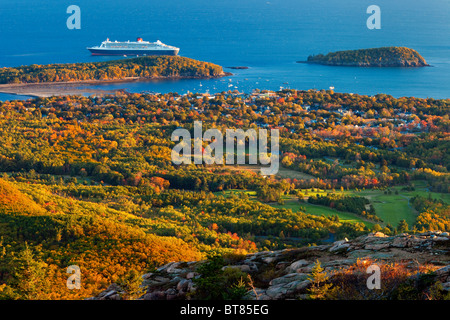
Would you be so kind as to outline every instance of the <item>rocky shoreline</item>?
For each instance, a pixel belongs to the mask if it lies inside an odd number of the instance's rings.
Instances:
[[[423,64],[414,62],[404,61],[388,62],[372,63],[354,62],[350,63],[342,62],[341,63],[335,62],[331,62],[323,61],[325,62],[313,61],[297,61],[297,63],[314,64],[330,66],[334,66],[355,67],[378,67],[382,68],[385,67],[389,67],[396,68],[394,67],[408,68],[425,67],[429,67],[429,64]]]
[[[397,263],[411,269],[417,268],[424,265],[433,270],[432,276],[434,280],[440,282],[444,291],[450,291],[450,235],[446,232],[430,232],[412,235],[404,234],[393,236],[387,236],[382,233],[378,232],[362,236],[351,241],[345,240],[337,241],[331,244],[273,251],[268,251],[249,254],[238,260],[231,262],[222,269],[233,268],[257,278],[262,274],[271,275],[265,284],[255,287],[247,292],[245,299],[256,300],[307,299],[307,291],[311,284],[309,277],[315,262],[319,261],[327,274],[331,277],[336,276],[362,261],[368,260],[380,263]],[[191,299],[196,288],[193,280],[201,276],[196,270],[204,261],[194,261],[190,262],[172,262],[142,276],[145,293],[139,300],[180,300]],[[116,284],[112,284],[106,290],[87,300],[121,300],[124,290]]]

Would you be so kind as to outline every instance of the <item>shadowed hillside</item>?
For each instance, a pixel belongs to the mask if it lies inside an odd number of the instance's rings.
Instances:
[[[125,223],[126,214],[94,205],[86,206],[79,202],[49,194],[41,193],[36,197],[43,200],[45,209],[32,200],[11,183],[0,178],[0,299],[78,299],[94,293],[107,283],[126,276],[129,272],[148,271],[165,263],[186,258],[197,260],[202,257],[198,251],[179,239],[148,234],[138,228]],[[84,286],[79,290],[68,290],[66,286],[67,275],[66,270],[69,265],[76,265],[80,267]],[[33,285],[29,286],[26,281],[33,281]],[[66,208],[63,213],[59,208]]]

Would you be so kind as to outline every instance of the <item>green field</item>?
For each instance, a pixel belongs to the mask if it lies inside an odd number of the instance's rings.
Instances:
[[[339,211],[323,206],[322,206],[299,202],[296,197],[292,196],[283,196],[284,204],[271,203],[267,204],[275,208],[279,208],[290,209],[294,212],[300,211],[301,207],[304,208],[303,212],[310,214],[320,216],[322,215],[327,217],[337,215],[339,216],[340,221],[344,222],[358,223],[356,222],[364,223],[367,227],[372,227],[374,223],[364,219],[364,218],[352,213]],[[233,194],[237,195],[241,193],[246,193],[251,200],[257,201],[255,191],[233,189],[229,190],[220,192],[215,192],[214,195],[219,195],[228,196]],[[323,191],[314,192],[310,190],[308,195],[317,194],[323,194]]]
[[[402,190],[403,186],[394,187],[390,188],[391,193],[385,194],[385,190],[346,190],[342,191],[338,189],[333,192],[348,195],[363,196],[369,199],[373,205],[377,214],[383,221],[380,225],[385,226],[389,223],[394,227],[398,225],[399,221],[404,220],[411,226],[415,223],[416,218],[418,214],[409,202],[410,199],[416,195],[427,197],[431,195],[432,198],[442,200],[447,203],[450,203],[450,194],[432,192],[428,191],[425,181],[414,181],[415,191],[408,191]],[[349,212],[341,212],[327,207],[305,203],[300,203],[294,195],[283,196],[284,204],[271,203],[270,205],[276,208],[283,208],[290,209],[294,212],[299,211],[302,206],[306,213],[314,215],[322,215],[327,216],[338,215],[340,220],[354,223],[359,222],[363,223],[369,227],[373,226],[375,223]],[[256,191],[240,190],[235,189],[214,193],[217,195],[225,195],[245,193],[252,199],[256,201]],[[332,191],[319,189],[302,189],[305,199],[312,195],[325,195]],[[398,194],[394,194],[397,190]]]
[[[417,216],[417,212],[410,206],[409,202],[409,198],[402,195],[387,195],[381,194],[371,199],[378,216],[385,222],[388,223],[388,222],[395,226],[397,225],[399,221],[404,220],[410,225],[414,224]]]
[[[339,211],[323,206],[315,205],[307,203],[302,203],[294,199],[285,201],[283,205],[277,204],[272,204],[270,205],[276,208],[281,208],[290,209],[294,212],[296,212],[303,208],[305,213],[320,216],[322,215],[328,217],[338,215],[340,222],[360,223],[364,223],[367,227],[372,227],[375,223],[365,220],[357,215],[352,213]]]
[[[280,167],[278,171],[277,176],[284,179],[284,178],[297,179],[305,179],[309,180],[312,179],[316,179],[315,177],[306,173],[301,172],[289,169],[284,167]],[[255,173],[260,173],[261,167],[260,165],[228,165],[224,168],[231,170],[238,171],[251,171]]]
[[[256,200],[256,191],[248,190],[247,190],[232,189],[223,191],[215,192],[214,193],[215,195],[222,196],[228,196],[233,195],[231,194],[238,195],[244,193],[251,197],[255,198]]]
[[[385,223],[390,223],[394,226],[396,226],[400,220],[406,220],[409,226],[413,225],[418,214],[409,202],[411,198],[417,195],[424,197],[430,196],[435,199],[440,199],[447,203],[450,203],[450,194],[438,193],[428,191],[424,181],[414,181],[416,191],[404,191],[401,186],[391,188],[392,194],[385,194],[384,191],[376,190],[364,190],[355,194],[366,197],[373,203],[377,214]],[[394,194],[397,190],[398,194]]]

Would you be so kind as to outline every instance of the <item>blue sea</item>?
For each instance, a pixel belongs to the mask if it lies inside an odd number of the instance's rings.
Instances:
[[[91,56],[86,47],[99,44],[107,38],[114,40],[135,40],[138,36],[150,41],[160,40],[167,44],[179,47],[182,56],[215,63],[224,66],[248,66],[247,70],[224,70],[234,73],[233,77],[208,80],[155,81],[99,86],[105,89],[124,88],[130,92],[217,92],[229,90],[250,91],[256,88],[278,90],[282,87],[302,90],[335,88],[335,92],[347,92],[372,95],[385,92],[396,97],[407,96],[442,98],[450,98],[450,0],[442,0],[221,0],[125,0],[100,1],[96,0],[0,0],[0,67],[9,67],[22,65],[103,61],[112,57]],[[334,51],[382,46],[406,46],[417,50],[432,67],[418,68],[374,68],[336,67],[295,63],[300,60],[306,60],[309,55]],[[78,5],[81,10],[81,30],[69,30],[65,23],[70,14],[65,12],[69,5]],[[367,7],[374,4],[381,8],[381,30],[369,30],[365,24],[370,14],[366,13]],[[0,100],[18,98],[12,95],[0,94]]]

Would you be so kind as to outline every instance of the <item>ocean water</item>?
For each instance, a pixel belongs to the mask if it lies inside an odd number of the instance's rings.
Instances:
[[[0,67],[6,67],[35,64],[100,61],[115,58],[91,56],[86,47],[96,45],[108,37],[112,40],[134,40],[138,36],[150,41],[158,40],[181,48],[180,55],[225,66],[249,66],[246,70],[224,69],[235,75],[228,78],[203,80],[156,81],[102,85],[104,89],[124,88],[131,92],[217,92],[236,89],[248,92],[255,88],[277,90],[281,87],[305,90],[335,87],[335,91],[368,94],[386,93],[396,97],[407,96],[442,98],[450,98],[450,0],[270,0],[146,0],[112,0],[108,1],[90,0],[63,1],[59,0],[0,0]],[[334,51],[382,46],[406,46],[417,50],[432,67],[420,68],[372,68],[340,67],[300,64],[295,61],[305,60],[309,55]],[[381,30],[369,30],[366,26],[367,6],[377,4],[381,9]],[[74,4],[81,8],[81,30],[70,30],[66,27],[67,7]],[[10,99],[15,96],[0,94],[0,100]]]

